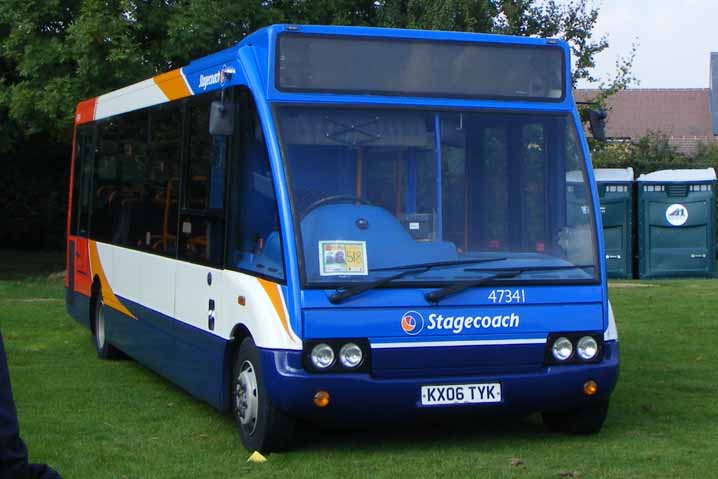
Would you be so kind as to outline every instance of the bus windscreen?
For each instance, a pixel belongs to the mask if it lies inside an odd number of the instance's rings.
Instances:
[[[282,92],[316,92],[405,96],[504,99],[544,101],[561,101],[564,96],[564,58],[562,49],[557,46],[543,46],[433,41],[412,39],[296,34],[284,34],[279,37],[277,49],[276,86]]]

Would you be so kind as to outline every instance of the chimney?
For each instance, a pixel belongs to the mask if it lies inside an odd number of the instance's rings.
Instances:
[[[712,52],[710,59],[710,91],[711,103],[710,107],[712,126],[712,132],[713,136],[718,136],[718,52]]]

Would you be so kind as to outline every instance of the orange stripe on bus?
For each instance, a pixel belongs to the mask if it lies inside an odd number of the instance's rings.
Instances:
[[[92,278],[96,275],[98,276],[101,283],[101,291],[104,304],[136,320],[137,319],[119,300],[112,290],[102,267],[95,241],[88,241],[89,247],[91,272]]]
[[[183,77],[182,76],[180,69],[176,69],[156,76],[152,79],[170,101],[183,98],[191,95],[191,93],[187,86]]]
[[[268,295],[273,306],[278,316],[283,327],[291,339],[293,339],[289,327],[286,314],[284,308],[279,285],[259,278],[257,278],[260,284]]]
[[[75,120],[75,124],[77,125],[93,121],[95,117],[96,98],[92,98],[78,103],[76,109]]]

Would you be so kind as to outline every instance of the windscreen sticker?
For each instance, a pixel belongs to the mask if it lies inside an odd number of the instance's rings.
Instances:
[[[319,250],[320,272],[320,276],[349,275],[368,275],[366,248],[366,243],[363,241],[319,241]]]

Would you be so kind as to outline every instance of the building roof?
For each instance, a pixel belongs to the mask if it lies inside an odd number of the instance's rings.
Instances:
[[[672,137],[703,137],[712,136],[710,103],[711,99],[710,89],[631,89],[620,91],[610,97],[606,103],[609,108],[606,129],[607,136],[617,138],[639,138],[651,132],[661,132]],[[598,94],[598,90],[576,90],[575,95],[576,101],[589,101]]]
[[[718,141],[712,134],[711,101],[711,90],[707,88],[703,89],[630,89],[617,92],[607,100],[608,114],[606,125],[606,137],[611,138],[622,138],[636,140],[652,132],[665,134],[673,146],[683,153],[693,153],[699,144]],[[589,101],[599,93],[596,89],[583,89],[573,92],[576,102]]]

